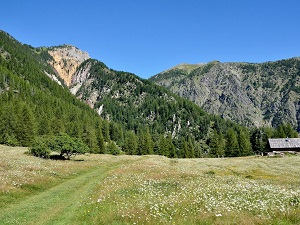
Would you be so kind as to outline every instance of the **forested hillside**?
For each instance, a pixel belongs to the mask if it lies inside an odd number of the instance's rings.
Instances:
[[[110,141],[109,128],[113,124],[101,119],[98,114],[84,103],[76,99],[69,91],[67,87],[59,85],[56,81],[51,80],[49,77],[54,78],[55,72],[49,64],[45,60],[52,57],[45,52],[20,43],[6,33],[1,31],[0,34],[0,130],[0,143],[12,145],[30,146],[34,141],[35,137],[45,135],[58,135],[61,133],[66,133],[71,136],[80,138],[90,147],[90,151],[100,153],[105,151],[103,137],[106,136],[106,141]]]
[[[71,92],[97,110],[101,117],[114,120],[123,125],[126,130],[131,130],[131,132],[126,133],[123,147],[124,151],[130,154],[160,154],[172,157],[239,156],[253,154],[252,146],[257,154],[265,150],[267,146],[267,137],[278,136],[278,132],[271,129],[266,132],[263,130],[254,130],[250,131],[249,129],[218,116],[208,114],[193,103],[187,100],[177,96],[166,89],[158,86],[147,80],[141,79],[135,75],[127,72],[117,71],[110,69],[103,63],[97,60],[89,59],[82,64],[74,75],[72,81],[70,88]],[[285,131],[280,135],[297,136],[289,125],[282,125],[281,128]],[[139,144],[133,143],[138,140]]]

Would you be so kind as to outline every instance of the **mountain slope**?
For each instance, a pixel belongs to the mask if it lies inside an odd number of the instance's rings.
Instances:
[[[31,146],[37,136],[46,135],[58,135],[62,132],[81,139],[87,144],[93,152],[103,152],[102,134],[101,129],[107,123],[101,119],[96,112],[85,104],[74,97],[69,91],[67,87],[63,85],[63,81],[56,77],[57,72],[47,62],[52,58],[47,52],[39,48],[37,49],[27,45],[22,44],[5,32],[0,31],[0,131],[0,143],[14,145]]]
[[[245,133],[249,142],[249,135],[246,129],[229,121],[226,121],[217,116],[210,115],[191,102],[173,94],[166,89],[158,86],[149,81],[142,79],[131,73],[113,70],[108,68],[104,63],[92,59],[88,59],[80,65],[72,78],[72,82],[69,88],[72,93],[98,111],[99,115],[105,119],[117,121],[122,124],[125,129],[132,130],[141,138],[142,133],[148,132],[152,137],[153,142],[151,148],[155,153],[163,141],[161,139],[168,139],[175,148],[176,152],[166,154],[169,156],[189,157],[198,156],[209,148],[206,144],[213,130],[225,135],[229,128],[234,128],[236,136],[239,133]],[[187,153],[183,153],[184,149],[189,142],[191,148]],[[149,153],[153,151],[148,149]]]
[[[300,58],[292,58],[273,62],[269,62],[257,64],[253,63],[221,63],[217,61],[202,65],[193,65],[192,69],[188,65],[176,67],[151,77],[150,80],[158,84],[167,88],[173,92],[194,102],[208,112],[218,114],[225,118],[227,118],[249,126],[257,126],[270,125],[276,127],[283,122],[288,122],[292,124],[300,131],[300,111],[299,107],[300,93]]]

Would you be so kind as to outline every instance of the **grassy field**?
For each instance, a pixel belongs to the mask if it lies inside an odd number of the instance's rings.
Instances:
[[[210,159],[170,159],[159,156],[126,156],[94,155],[76,156],[75,160],[67,161],[44,160],[24,154],[27,148],[13,148],[0,145],[0,224],[250,224],[300,224],[300,157],[269,158],[257,157]]]

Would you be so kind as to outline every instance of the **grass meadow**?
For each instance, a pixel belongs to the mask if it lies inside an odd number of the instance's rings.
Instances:
[[[278,158],[256,157],[207,159],[171,159],[160,156],[132,156],[92,155],[76,156],[74,161],[44,160],[24,154],[27,148],[16,148],[0,146],[0,224],[246,224],[276,224],[280,225],[289,224],[300,224],[300,156]]]

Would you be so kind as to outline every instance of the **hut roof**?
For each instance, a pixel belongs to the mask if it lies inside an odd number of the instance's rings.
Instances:
[[[268,139],[271,149],[285,149],[300,148],[300,138],[282,138],[278,139]]]

